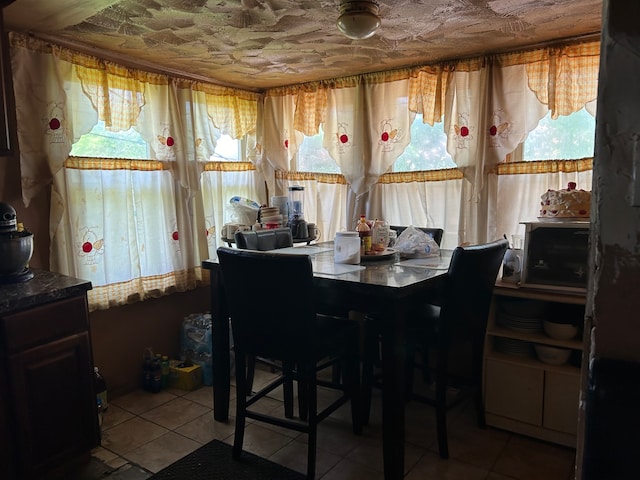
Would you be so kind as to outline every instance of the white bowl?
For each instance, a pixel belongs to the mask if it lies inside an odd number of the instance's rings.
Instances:
[[[543,320],[543,328],[545,332],[549,337],[560,340],[566,340],[573,339],[578,332],[578,327],[574,325],[568,324],[563,324],[551,322],[547,320]]]
[[[546,345],[538,344],[534,344],[535,351],[538,358],[543,362],[552,365],[560,365],[564,364],[568,361],[571,354],[571,350],[563,348]]]

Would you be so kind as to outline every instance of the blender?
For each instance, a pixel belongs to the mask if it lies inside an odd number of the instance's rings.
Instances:
[[[304,204],[304,187],[300,186],[290,186],[288,190],[289,194],[288,206],[289,208],[289,226],[291,229],[293,240],[304,240],[308,238],[307,224],[304,218],[303,208]]]

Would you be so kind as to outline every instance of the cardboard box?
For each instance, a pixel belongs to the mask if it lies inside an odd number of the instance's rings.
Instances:
[[[171,360],[170,363],[169,388],[174,388],[191,391],[202,385],[202,370],[201,366],[196,364],[189,366],[185,366],[183,361],[178,360]]]

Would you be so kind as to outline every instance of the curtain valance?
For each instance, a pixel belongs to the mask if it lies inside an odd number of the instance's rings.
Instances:
[[[21,99],[16,108],[21,158],[23,200],[26,206],[41,187],[50,183],[69,155],[72,146],[101,119],[109,131],[121,131],[136,128],[151,148],[150,159],[167,162],[181,186],[191,192],[198,191],[201,164],[209,160],[215,149],[216,137],[214,127],[236,139],[255,132],[261,95],[249,92],[124,67],[105,60],[73,51],[30,36],[12,32],[10,36],[15,95]]]

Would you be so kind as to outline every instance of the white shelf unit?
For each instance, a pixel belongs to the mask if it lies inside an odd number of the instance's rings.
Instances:
[[[575,305],[573,315],[581,315],[580,322],[584,319],[585,295],[580,293],[544,291],[518,287],[514,284],[498,282],[495,289],[487,329],[484,359],[484,395],[486,419],[488,425],[570,447],[576,447],[581,369],[579,358],[583,349],[582,328],[573,340],[556,340],[542,333],[522,332],[503,327],[495,322],[502,301],[518,298],[543,302],[547,302],[551,311],[557,306]],[[534,356],[529,357],[498,352],[494,348],[494,339],[498,337],[514,339],[535,343],[568,348],[574,351],[569,362],[562,365],[545,364]]]

